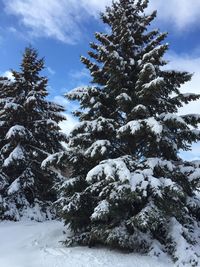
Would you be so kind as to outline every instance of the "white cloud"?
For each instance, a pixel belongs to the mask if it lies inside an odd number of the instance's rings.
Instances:
[[[52,75],[55,75],[56,71],[55,73],[55,69],[54,71],[51,67],[47,67],[47,71]]]
[[[66,116],[66,120],[63,121],[59,123],[59,125],[63,133],[64,132],[65,134],[69,134],[70,132],[78,122],[76,118],[71,115],[72,114],[66,113],[68,114],[63,114]]]
[[[200,143],[195,143],[197,144],[193,144],[191,151],[189,151],[185,152],[185,154],[183,158],[191,160],[200,160]]]
[[[76,24],[76,20],[79,18],[73,18],[72,14],[76,13],[71,0],[66,1],[62,0],[47,0],[43,1],[39,0],[12,0],[5,2],[6,10],[7,12],[18,16],[23,24],[29,28],[32,35],[38,37],[52,37],[61,41],[68,43],[72,43],[77,40],[79,34],[79,30]],[[71,37],[71,33],[73,33]]]
[[[197,144],[193,144],[192,147],[191,151],[181,151],[180,156],[185,160],[193,161],[194,160],[200,160],[200,143],[195,143]]]
[[[17,33],[17,31],[15,27],[11,26],[9,28],[8,26],[8,31],[12,32],[13,33]]]
[[[198,0],[188,1],[190,0],[169,0],[165,1],[157,0],[151,0],[150,3],[151,8],[158,10],[158,14],[159,20],[161,20],[171,24],[174,28],[174,25],[177,29],[182,30],[184,30],[189,27],[196,23],[197,27],[199,23],[200,11],[200,1]]]
[[[78,109],[79,108],[79,104],[73,101],[69,101],[68,99],[63,96],[58,95],[53,98],[53,102],[54,102],[63,106],[67,111],[68,112],[72,112]]]
[[[104,10],[106,6],[111,5],[112,1],[113,0],[100,0],[102,1],[96,0],[80,0],[82,7],[84,7],[85,10],[91,15],[95,17],[99,17],[99,12],[103,11]],[[78,0],[74,0],[76,1]]]
[[[169,65],[168,63],[167,69],[171,69],[183,71],[187,71],[194,74],[193,75],[192,80],[183,85],[180,89],[181,93],[187,93],[185,92],[200,94],[200,67],[199,69],[200,63],[200,57],[191,56],[187,55],[179,55],[170,53],[165,57],[170,60]],[[194,160],[199,159],[200,161],[200,144],[199,142],[197,143],[192,145],[192,147],[191,151],[187,151],[183,152],[183,150],[180,154],[183,159],[188,160]],[[180,109],[180,114],[186,114],[195,113],[200,114],[200,100],[196,100],[198,101],[192,102]]]
[[[5,10],[10,14],[17,16],[20,20],[20,22],[28,28],[29,34],[36,37],[50,37],[66,43],[75,43],[80,39],[83,29],[82,25],[89,17],[93,16],[97,18],[100,11],[103,11],[106,5],[110,5],[113,0],[47,0],[43,1],[39,0],[10,0],[8,1],[4,0]],[[185,29],[191,26],[195,23],[198,25],[200,13],[200,0],[194,0],[192,2],[188,0],[167,0],[169,1],[152,0],[150,3],[150,9],[157,9],[158,11],[159,20],[164,21],[179,29]]]
[[[89,71],[85,68],[78,70],[73,70],[68,73],[68,78],[70,81],[70,88],[83,87],[87,86],[90,80],[91,80],[90,76],[91,78]]]
[[[55,96],[53,99],[53,103],[54,102],[60,105],[61,105],[65,108],[67,109],[67,108],[69,104],[69,99],[68,101],[65,97],[61,96],[57,95],[59,96]]]
[[[74,70],[69,73],[70,78],[77,80],[79,80],[79,81],[85,78],[89,78],[90,76],[90,75],[89,71],[85,68],[84,68],[80,70]]]
[[[59,123],[59,125],[61,129],[65,134],[69,134],[69,133],[78,122],[78,120],[70,113],[79,107],[75,104],[71,101],[70,101],[64,97],[58,95],[53,98],[53,102],[54,102],[63,106],[67,111],[68,112],[62,114],[66,117],[66,118],[67,119]]]
[[[170,53],[165,57],[170,61],[168,65],[167,64],[167,69],[173,69],[183,71],[187,71],[194,74],[191,81],[184,84],[181,88],[181,92],[184,93],[193,93],[200,94],[200,67],[199,69],[200,63],[200,57],[191,56],[187,55],[180,55]],[[200,115],[200,100],[198,101],[192,102],[189,104],[184,106],[180,111],[181,114],[194,113],[199,113]]]
[[[12,14],[18,16],[21,22],[29,29],[29,33],[33,36],[40,37],[51,37],[66,43],[73,43],[78,41],[81,35],[81,25],[82,21],[86,19],[90,15],[96,16],[100,10],[110,1],[104,0],[100,3],[95,0],[86,1],[88,0],[47,0],[43,1],[39,0],[11,0],[9,1],[4,1],[6,13]]]
[[[14,81],[14,79],[13,75],[11,71],[6,71],[2,73],[1,76],[6,77],[12,81]]]

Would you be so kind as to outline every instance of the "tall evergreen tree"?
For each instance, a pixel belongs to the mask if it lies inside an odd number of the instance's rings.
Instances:
[[[163,43],[166,37],[166,33],[161,33],[157,30],[148,31],[149,26],[156,16],[156,12],[146,16],[145,11],[148,5],[149,0],[119,0],[108,7],[102,17],[103,22],[111,28],[111,33],[96,33],[97,43],[91,43],[90,59],[82,57],[82,61],[90,71],[94,87],[75,89],[67,95],[69,99],[80,101],[81,110],[74,113],[79,117],[80,122],[69,136],[69,146],[66,156],[73,169],[71,176],[61,187],[61,197],[59,202],[61,206],[61,216],[74,232],[73,236],[67,240],[68,244],[76,244],[87,245],[102,244],[114,247],[156,255],[170,254],[180,267],[184,262],[193,266],[198,265],[199,252],[196,245],[200,244],[198,237],[200,214],[200,206],[199,187],[200,177],[199,164],[182,161],[178,154],[180,149],[189,150],[192,143],[200,140],[200,133],[197,127],[200,120],[199,114],[191,114],[183,116],[177,115],[178,109],[191,101],[199,99],[200,95],[192,94],[181,94],[180,89],[181,85],[190,80],[192,75],[186,72],[170,70],[162,67],[168,63],[162,58],[168,49],[168,44]]]
[[[31,48],[26,48],[23,57],[19,72],[12,70],[14,81],[5,80],[2,76],[0,84],[0,174],[0,219],[12,219],[17,220],[22,216],[26,216],[40,220],[50,217],[49,209],[51,201],[55,201],[55,193],[52,188],[56,179],[60,177],[54,170],[44,171],[41,167],[42,161],[50,154],[58,152],[62,150],[61,142],[66,140],[65,134],[61,133],[58,123],[66,118],[60,113],[64,111],[64,108],[45,99],[48,95],[47,88],[48,81],[46,77],[40,76],[40,72],[44,69],[44,59],[38,59],[37,51]]]

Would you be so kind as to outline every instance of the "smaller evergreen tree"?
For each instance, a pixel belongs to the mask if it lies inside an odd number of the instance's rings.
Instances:
[[[47,94],[47,78],[40,76],[40,72],[44,69],[44,59],[38,59],[37,51],[32,48],[26,48],[23,57],[19,72],[12,70],[14,81],[11,81],[1,78],[0,89],[0,153],[0,219],[11,219],[18,220],[21,216],[25,216],[41,220],[45,218],[50,218],[51,214],[49,213],[50,203],[56,199],[55,191],[52,189],[56,179],[61,179],[55,170],[51,170],[46,171],[41,168],[41,164],[44,159],[51,154],[63,150],[61,142],[66,140],[65,136],[60,130],[58,123],[66,118],[60,113],[64,111],[63,107],[46,100]]]

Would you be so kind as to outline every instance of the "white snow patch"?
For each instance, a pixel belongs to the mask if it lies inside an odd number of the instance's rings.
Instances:
[[[4,167],[8,167],[11,163],[12,164],[13,161],[20,161],[25,160],[25,156],[24,151],[20,145],[18,145],[10,154],[5,160],[3,164]]]
[[[138,105],[131,110],[134,112],[138,112],[136,111],[142,110],[146,111],[147,108],[143,105],[140,104]]]
[[[22,136],[26,135],[27,131],[26,133],[26,128],[24,126],[18,125],[14,125],[16,126],[12,126],[9,130],[6,135],[6,139],[16,138],[15,137],[16,135],[21,136]]]
[[[129,95],[125,93],[121,93],[120,95],[116,97],[116,100],[132,101],[130,100],[132,100],[130,96]]]
[[[101,163],[88,172],[86,179],[89,183],[90,182],[94,180],[101,180],[102,175],[106,176],[105,177],[105,179],[109,179],[107,180],[113,179],[113,181],[116,179],[120,180],[122,182],[131,180],[131,174],[124,161],[123,162],[123,157],[122,159],[118,158],[120,159],[112,159],[101,162]]]
[[[128,122],[125,126],[123,126],[119,129],[119,133],[127,132],[127,130],[131,132],[130,133],[134,135],[136,132],[140,130],[141,125],[139,120],[135,121],[137,120],[133,121]]]
[[[13,181],[12,183],[9,187],[8,191],[8,195],[14,194],[16,192],[20,189],[20,181],[18,177],[15,181],[14,179],[14,183]]]
[[[137,254],[127,254],[116,251],[103,248],[94,248],[90,249],[86,247],[79,247],[67,248],[59,241],[64,241],[65,237],[63,233],[66,229],[61,222],[53,221],[47,221],[42,223],[23,221],[25,222],[0,222],[0,234],[1,238],[0,247],[0,266],[5,267],[72,267],[70,266],[79,267],[103,267],[101,266],[110,267],[134,267],[132,266],[141,267],[172,267],[170,260],[165,262],[153,258],[149,256],[141,256]]]
[[[131,66],[135,65],[135,60],[132,58],[130,58],[130,64]]]
[[[94,210],[93,214],[91,215],[91,219],[93,220],[97,220],[102,218],[101,217],[109,213],[109,204],[107,200],[102,200]]]
[[[136,120],[128,122],[125,126],[123,126],[119,129],[119,133],[128,132],[129,132],[134,135],[134,134],[142,128],[145,123],[146,125],[146,126],[150,128],[150,129],[154,134],[159,135],[162,133],[163,128],[161,124],[155,119],[152,117],[150,117],[150,118],[142,120]]]
[[[151,131],[158,135],[162,133],[163,128],[161,124],[155,119],[153,117],[145,120],[146,124],[150,127]]]
[[[148,83],[147,83],[142,86],[146,89],[150,89],[148,88],[154,87],[160,84],[163,84],[164,83],[164,79],[161,77],[159,77],[153,80]]]
[[[75,88],[65,95],[71,99],[76,98],[76,99],[80,99],[86,95],[88,94],[88,87],[84,86],[86,87],[79,87]]]
[[[19,109],[20,106],[21,108],[21,106],[17,104],[12,102],[9,102],[5,104],[4,109],[7,110],[8,109],[15,110],[15,111]]]
[[[103,155],[107,152],[107,150],[111,145],[111,143],[107,140],[99,140],[95,142],[85,151],[85,155],[88,156],[93,157],[97,155],[99,152],[102,156]]]
[[[161,119],[162,117],[163,121],[174,121],[178,122],[182,124],[186,124],[183,118],[182,117],[172,113],[167,113],[169,114],[161,114]]]

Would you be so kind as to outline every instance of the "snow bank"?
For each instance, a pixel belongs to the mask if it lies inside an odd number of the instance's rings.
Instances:
[[[70,266],[79,267],[134,267],[132,266],[141,267],[170,267],[174,266],[166,260],[166,262],[162,262],[147,256],[142,256],[134,254],[125,254],[118,252],[100,248],[90,249],[86,247],[82,248],[83,247],[66,248],[60,241],[65,239],[63,232],[65,229],[62,223],[55,221],[48,221],[43,223],[31,222],[4,222],[0,223],[0,234],[1,238],[0,247],[0,266],[5,267],[72,267]]]

